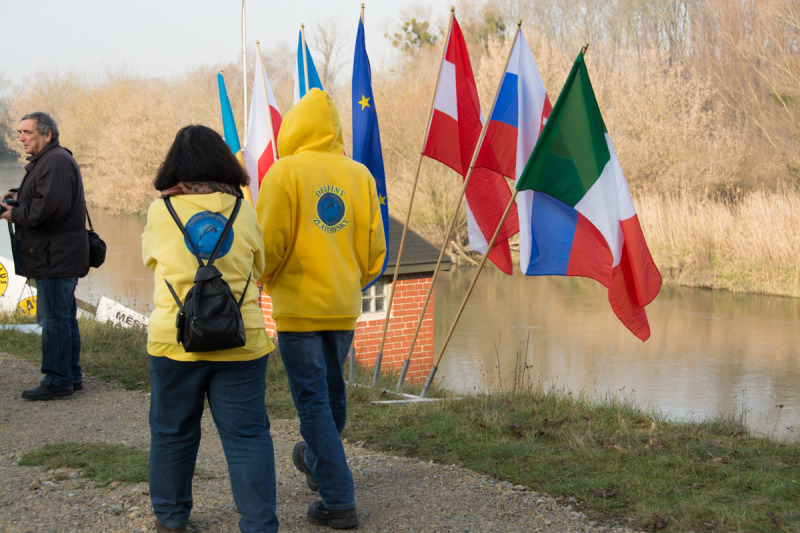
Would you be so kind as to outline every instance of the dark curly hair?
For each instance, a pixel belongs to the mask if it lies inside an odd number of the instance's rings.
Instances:
[[[218,182],[235,186],[245,186],[250,182],[243,167],[232,153],[229,147],[218,133],[210,128],[200,125],[188,125],[179,130],[153,181],[154,188],[162,192],[176,185],[180,182]]]

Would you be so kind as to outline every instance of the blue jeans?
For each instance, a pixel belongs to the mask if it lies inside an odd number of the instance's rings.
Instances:
[[[239,527],[242,532],[277,532],[279,523],[276,514],[276,486],[274,452],[265,402],[265,377],[267,356],[251,361],[234,362],[210,361],[185,362],[150,356],[151,403],[150,414],[151,443],[149,469],[151,501],[155,515],[162,524],[173,527],[186,526],[193,503],[192,481],[201,435],[201,420],[206,396],[225,453],[234,500],[241,515]]]
[[[72,388],[74,383],[82,381],[82,371],[79,363],[81,346],[80,335],[77,319],[77,307],[74,293],[78,282],[78,277],[59,277],[36,279],[37,296],[36,301],[37,322],[42,329],[42,360],[41,371],[46,377],[42,380],[61,387]]]
[[[305,457],[306,464],[311,470],[318,484],[320,493],[327,508],[333,510],[349,509],[355,507],[353,476],[348,466],[340,436],[346,422],[346,388],[343,373],[343,364],[348,354],[353,337],[354,331],[320,331],[316,332],[278,332],[278,341],[281,357],[286,370],[293,399],[300,421],[300,431],[308,446]]]

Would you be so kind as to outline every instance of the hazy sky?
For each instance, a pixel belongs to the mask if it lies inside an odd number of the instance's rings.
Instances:
[[[71,68],[91,76],[121,67],[132,73],[147,76],[181,75],[187,70],[203,65],[216,65],[241,60],[241,0],[0,0],[0,71],[8,82],[20,84],[24,76],[38,71]],[[306,26],[306,40],[310,41],[309,30],[315,25],[333,21],[341,25],[351,56],[362,0],[250,0],[245,2],[246,20],[246,39],[249,46],[260,40],[262,53],[281,42],[296,46],[301,22]],[[408,9],[415,8],[414,17],[428,10],[430,22],[445,23],[453,0],[364,0],[367,50],[374,65],[389,57],[390,46],[384,34],[399,27]]]

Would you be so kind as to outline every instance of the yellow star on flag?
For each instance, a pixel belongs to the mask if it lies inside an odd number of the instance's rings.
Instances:
[[[362,99],[357,103],[361,104],[362,107],[362,111],[365,107],[370,107],[369,102],[369,97],[367,97],[362,94]]]
[[[386,205],[386,196],[384,195],[380,195],[379,193],[379,201],[380,205]]]

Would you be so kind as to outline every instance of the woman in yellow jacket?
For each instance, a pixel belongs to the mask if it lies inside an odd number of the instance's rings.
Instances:
[[[168,281],[182,302],[193,284],[198,262],[181,231],[169,213],[163,198],[168,197],[200,256],[207,261],[248,178],[220,135],[205,126],[187,126],[179,131],[153,183],[163,196],[150,205],[142,241],[143,262],[154,271],[154,310],[149,318],[147,347],[150,358],[151,408],[150,493],[158,531],[184,531],[193,505],[191,485],[201,434],[201,421],[206,397],[225,452],[235,503],[241,514],[239,525],[242,532],[277,532],[274,453],[265,404],[265,376],[267,356],[275,348],[267,335],[259,302],[259,290],[253,281],[259,279],[264,269],[263,239],[254,208],[244,201],[214,263],[238,300],[245,293],[241,308],[247,343],[241,348],[207,352],[186,352],[177,340],[176,318],[179,307],[166,285]]]

